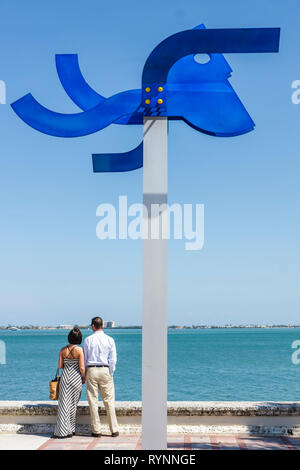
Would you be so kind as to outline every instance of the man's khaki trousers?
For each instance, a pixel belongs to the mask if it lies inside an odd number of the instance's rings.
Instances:
[[[92,432],[99,434],[101,433],[101,426],[98,408],[99,389],[100,389],[101,397],[106,409],[111,433],[118,432],[118,425],[115,410],[115,398],[113,377],[110,375],[109,368],[105,367],[90,367],[87,369],[86,380],[86,390],[90,409]]]

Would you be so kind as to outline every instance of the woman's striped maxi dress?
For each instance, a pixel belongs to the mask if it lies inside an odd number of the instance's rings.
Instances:
[[[54,435],[58,437],[64,437],[71,436],[75,433],[77,405],[80,398],[82,387],[82,381],[78,359],[65,358],[63,361],[63,370],[59,387],[58,410],[58,415]]]

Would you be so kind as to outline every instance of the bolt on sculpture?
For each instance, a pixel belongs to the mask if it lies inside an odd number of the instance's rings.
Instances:
[[[216,29],[206,29],[203,24],[193,29],[174,34],[163,41],[151,52],[144,65],[141,89],[129,90],[106,98],[94,91],[85,81],[80,71],[77,54],[56,54],[56,67],[61,82],[67,94],[82,111],[76,114],[58,114],[40,105],[30,93],[12,104],[12,108],[23,121],[40,132],[58,137],[78,137],[95,133],[111,124],[130,125],[144,125],[144,140],[138,147],[125,153],[93,154],[93,172],[110,172],[134,170],[144,166],[144,204],[148,207],[153,203],[161,205],[167,203],[167,120],[182,120],[195,129],[203,133],[220,137],[237,136],[254,130],[254,123],[228,81],[232,70],[221,53],[260,53],[279,52],[280,28]],[[154,240],[150,238],[143,241],[143,360],[142,395],[143,403],[142,424],[143,428],[142,445],[144,449],[165,449],[167,445],[167,372],[167,242],[161,238]],[[195,54],[209,54],[209,62],[202,64],[195,61]],[[161,223],[162,212],[154,215],[148,209],[149,228],[155,217]]]

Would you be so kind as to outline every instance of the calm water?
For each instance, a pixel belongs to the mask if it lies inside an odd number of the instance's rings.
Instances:
[[[169,332],[168,339],[169,370],[168,375],[168,400],[289,400],[300,400],[300,365],[296,366],[291,363],[292,352],[291,345],[294,340],[300,340],[300,329],[247,329],[217,330],[173,330]],[[66,343],[66,331],[38,331],[0,332],[0,340],[6,341],[7,365],[0,365],[0,400],[48,400],[48,382],[55,375],[58,352]],[[141,330],[116,330],[108,331],[115,339],[118,352],[118,361],[115,379],[117,400],[141,400]],[[81,398],[86,400],[85,387]],[[84,337],[92,333],[84,331]]]

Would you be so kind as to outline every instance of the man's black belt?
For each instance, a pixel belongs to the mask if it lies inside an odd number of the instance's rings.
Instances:
[[[110,367],[107,365],[88,365],[88,368],[95,367]]]

